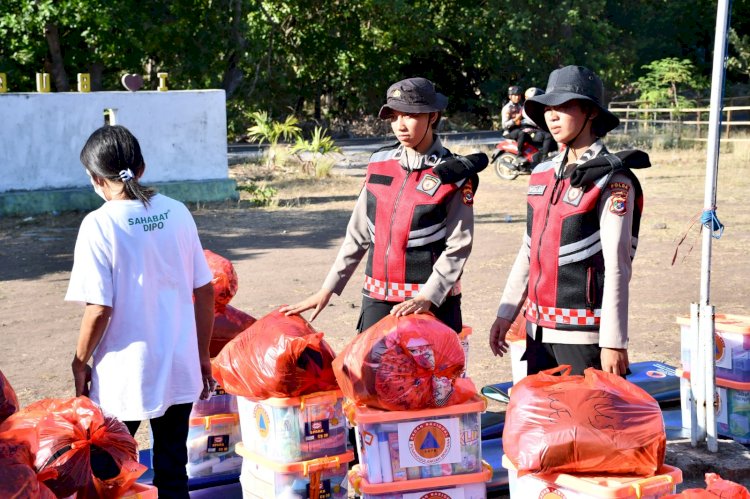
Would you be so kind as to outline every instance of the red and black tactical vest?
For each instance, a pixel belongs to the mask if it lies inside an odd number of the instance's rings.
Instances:
[[[447,200],[459,187],[455,184],[443,185],[430,167],[420,170],[408,171],[399,162],[403,147],[376,152],[370,159],[365,183],[368,226],[371,240],[365,274],[364,294],[375,299],[396,302],[400,302],[417,295],[421,287],[431,275],[434,263],[446,248],[446,236]],[[434,157],[435,165],[440,158]],[[454,289],[458,289],[458,282]]]
[[[527,197],[528,207],[526,239],[530,252],[528,291],[525,316],[528,320],[543,327],[561,330],[598,331],[600,323],[604,281],[604,262],[601,243],[598,202],[612,174],[605,175],[586,187],[571,187],[569,177],[557,177],[555,170],[556,161],[540,164],[531,175]],[[634,256],[636,247],[643,204],[643,193],[639,182],[629,169],[619,170],[628,176],[634,184],[635,196],[631,242]]]

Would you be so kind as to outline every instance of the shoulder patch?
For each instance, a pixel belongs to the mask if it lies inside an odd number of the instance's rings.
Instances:
[[[473,183],[471,179],[467,179],[467,180],[464,184],[461,189],[462,201],[466,206],[472,206],[474,200]]]
[[[609,211],[614,214],[618,216],[624,216],[627,212],[627,200],[629,192],[628,191],[629,187],[626,183],[626,188],[611,189]],[[610,188],[612,185],[610,183]]]

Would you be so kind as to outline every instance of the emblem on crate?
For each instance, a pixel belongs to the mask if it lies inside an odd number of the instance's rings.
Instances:
[[[264,407],[260,405],[256,405],[253,411],[253,415],[255,420],[258,433],[260,437],[265,438],[269,435],[269,427],[270,421],[269,416]]]
[[[558,490],[553,488],[548,487],[543,490],[539,493],[538,499],[558,499],[566,497],[564,493]]]
[[[443,492],[437,491],[431,491],[433,492],[428,492],[421,496],[420,497],[419,499],[451,499],[451,496]]]
[[[725,354],[726,350],[726,346],[723,337],[717,334],[715,336],[715,361],[721,361]]]
[[[408,443],[409,450],[414,459],[424,464],[433,464],[438,463],[447,455],[451,448],[451,435],[448,429],[443,425],[435,421],[429,421],[419,424],[414,428],[409,436]]]

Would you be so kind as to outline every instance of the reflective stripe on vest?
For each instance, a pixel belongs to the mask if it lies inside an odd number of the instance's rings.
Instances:
[[[548,323],[561,324],[577,326],[599,326],[601,317],[601,309],[590,310],[588,309],[569,309],[539,306],[527,300],[525,304],[526,312],[526,317],[532,322],[541,324]]]
[[[364,289],[369,293],[370,298],[382,300],[391,301],[395,298],[401,301],[415,297],[423,287],[423,284],[411,283],[388,283],[386,288],[386,282],[365,275]],[[459,279],[449,292],[448,296],[455,296],[461,293],[461,283]]]

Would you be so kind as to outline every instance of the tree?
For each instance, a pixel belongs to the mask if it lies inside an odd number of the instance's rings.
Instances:
[[[665,58],[643,66],[648,72],[636,82],[636,86],[641,92],[641,99],[652,106],[666,105],[676,108],[683,107],[689,103],[688,99],[680,93],[687,89],[702,90],[707,86],[705,80],[699,76],[693,63],[689,59]]]

